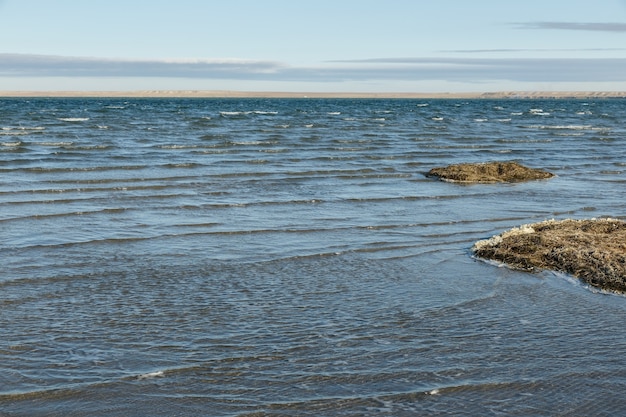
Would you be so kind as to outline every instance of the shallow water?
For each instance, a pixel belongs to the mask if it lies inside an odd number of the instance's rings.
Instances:
[[[625,100],[471,100],[181,99],[0,99],[0,306],[0,415],[118,415],[123,414],[235,416],[248,415],[617,415],[626,412],[626,332],[623,328],[625,297],[594,292],[571,278],[554,273],[526,274],[472,259],[468,251],[473,242],[517,225],[552,218],[623,217],[626,177]],[[435,166],[491,160],[513,160],[556,173],[554,179],[523,184],[457,185],[428,179],[423,174]]]

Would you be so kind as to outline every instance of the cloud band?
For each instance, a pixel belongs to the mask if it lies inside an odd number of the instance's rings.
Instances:
[[[270,61],[222,60],[144,60],[110,59],[19,54],[0,54],[0,76],[45,77],[158,77],[249,80],[328,82],[382,80],[444,80],[464,82],[481,82],[489,80],[501,80],[535,82],[589,82],[602,81],[609,82],[626,81],[626,58],[581,59],[575,58],[475,58],[471,57],[449,58],[379,58],[355,60],[330,61],[316,67],[293,67]]]

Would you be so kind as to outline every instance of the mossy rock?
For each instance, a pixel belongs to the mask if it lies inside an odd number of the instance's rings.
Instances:
[[[555,175],[546,171],[526,167],[516,162],[511,161],[509,162],[466,163],[450,165],[446,167],[440,167],[431,169],[426,176],[436,177],[444,181],[466,183],[512,183],[552,178]]]
[[[578,220],[569,219],[558,221],[552,220],[521,226],[510,230],[486,240],[482,240],[475,243],[472,250],[477,257],[501,262],[511,267],[528,271],[551,270],[563,272],[574,276],[594,287],[609,291],[626,293],[626,221],[604,218],[602,219]]]

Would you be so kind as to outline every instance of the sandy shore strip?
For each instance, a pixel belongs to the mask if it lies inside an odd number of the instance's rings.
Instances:
[[[576,99],[609,98],[626,98],[626,92],[570,92],[548,91],[511,91],[489,92],[447,93],[421,93],[409,92],[405,93],[337,92],[278,92],[256,91],[204,90],[138,90],[136,91],[0,91],[0,97],[51,97],[138,98],[363,98],[412,99],[510,99],[523,98],[527,99],[560,98],[565,99],[569,98]]]

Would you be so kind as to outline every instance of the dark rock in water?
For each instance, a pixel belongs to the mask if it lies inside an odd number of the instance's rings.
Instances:
[[[546,171],[526,167],[516,162],[490,162],[486,163],[466,163],[450,165],[446,167],[433,168],[428,172],[427,176],[437,177],[445,181],[468,183],[488,183],[511,182],[519,182],[551,178],[555,175]]]
[[[477,257],[498,261],[517,269],[532,271],[548,269],[570,274],[595,287],[605,290],[626,293],[626,221],[605,218],[603,219],[577,220],[568,219],[559,221],[551,220],[517,227],[487,240],[482,240],[475,243],[472,250]]]

